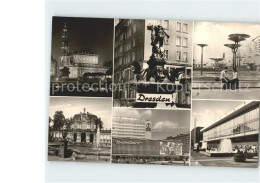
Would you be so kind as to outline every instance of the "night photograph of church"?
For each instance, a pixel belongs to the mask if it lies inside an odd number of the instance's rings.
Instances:
[[[75,98],[61,97],[50,97],[49,120],[48,153],[48,160],[53,161],[75,161],[106,162],[110,162],[111,140],[111,108],[112,100],[110,99]]]
[[[113,31],[114,19],[83,18],[53,17],[52,36],[51,66],[50,77],[50,96],[82,96],[105,97],[111,97],[112,69],[113,71]]]

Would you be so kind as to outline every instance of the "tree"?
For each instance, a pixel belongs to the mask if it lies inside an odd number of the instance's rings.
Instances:
[[[51,62],[52,64],[56,64],[57,62],[56,58],[55,60],[53,56],[51,56]]]
[[[53,127],[53,129],[56,130],[60,130],[60,128],[62,128],[65,122],[65,117],[63,113],[63,111],[56,111],[53,117],[53,124],[54,122]]]
[[[96,130],[97,130],[98,125],[101,130],[103,127],[103,123],[101,119],[102,118],[99,118],[95,116],[94,122],[95,121]]]
[[[107,72],[106,71],[106,75],[112,75],[113,69],[113,63],[110,59],[108,62],[107,60],[104,64],[104,66],[109,68]]]
[[[49,117],[49,127],[53,127],[51,125],[52,119],[53,118]]]
[[[61,69],[60,70],[61,77],[68,77],[70,73],[69,68],[68,67],[64,67]]]

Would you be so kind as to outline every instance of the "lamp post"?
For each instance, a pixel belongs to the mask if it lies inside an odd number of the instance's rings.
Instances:
[[[231,48],[233,55],[233,69],[236,69],[236,53],[238,49],[238,47],[242,46],[238,44],[225,44],[224,46]]]
[[[233,69],[236,69],[237,66],[236,61],[236,54],[238,50],[238,48],[242,45],[238,44],[242,41],[247,40],[245,39],[250,37],[250,36],[246,34],[239,34],[235,33],[237,34],[230,34],[228,39],[234,42],[233,44],[225,44],[224,46],[231,48],[233,55]]]
[[[196,45],[201,47],[201,76],[203,73],[203,47],[208,46],[207,44],[198,44]]]

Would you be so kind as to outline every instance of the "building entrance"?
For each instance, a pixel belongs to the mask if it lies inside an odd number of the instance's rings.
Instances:
[[[82,133],[81,136],[81,142],[86,142],[86,133]]]
[[[73,135],[73,141],[76,142],[77,138],[77,134],[75,132]]]
[[[94,134],[90,134],[90,143],[93,143],[94,139]]]

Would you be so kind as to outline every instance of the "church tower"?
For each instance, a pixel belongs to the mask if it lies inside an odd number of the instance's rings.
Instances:
[[[64,27],[62,31],[62,37],[61,52],[61,56],[65,56],[69,55],[69,48],[68,35],[68,31],[66,26],[66,22],[65,21]]]
[[[61,40],[61,51],[59,63],[58,70],[60,71],[62,68],[71,66],[71,59],[72,61],[71,55],[69,51],[69,46],[68,35],[68,31],[67,26],[65,21],[64,28],[62,29]]]

